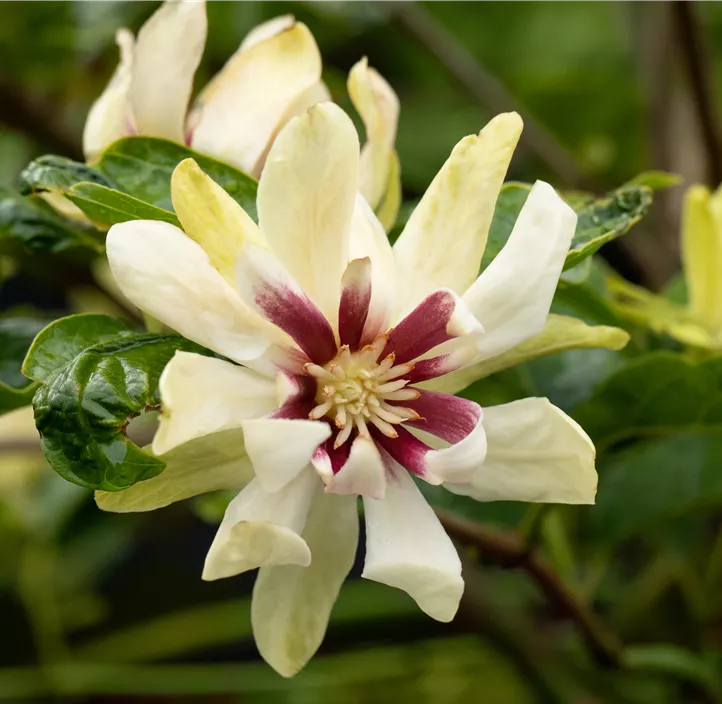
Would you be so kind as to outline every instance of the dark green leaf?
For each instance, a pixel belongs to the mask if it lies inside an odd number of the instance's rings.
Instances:
[[[175,167],[186,158],[193,158],[206,173],[229,193],[246,211],[251,217],[256,218],[256,201],[257,181],[250,176],[229,165],[198,153],[180,144],[161,139],[145,137],[128,137],[115,142],[101,156],[96,167],[114,182],[121,191],[165,210],[172,210],[170,191],[170,178]]]
[[[53,372],[67,365],[85,349],[109,340],[130,336],[135,333],[127,322],[107,315],[90,313],[73,315],[56,320],[39,332],[28,349],[22,367],[23,373],[30,379],[42,382]]]
[[[70,364],[53,372],[39,389],[34,399],[36,424],[41,435],[43,449],[50,464],[65,479],[88,488],[117,491],[159,474],[164,469],[164,462],[146,454],[126,437],[125,432],[129,420],[160,403],[157,386],[162,369],[178,349],[203,352],[198,346],[175,334],[161,335],[146,334],[127,336],[85,349]]]
[[[89,182],[105,186],[112,187],[111,182],[103,175],[95,169],[83,163],[74,161],[64,157],[52,155],[44,155],[31,162],[20,175],[20,192],[24,195],[45,191],[54,191],[62,193],[77,183],[84,182]]]
[[[30,404],[37,385],[21,374],[21,367],[22,361],[35,336],[48,321],[31,317],[0,317],[0,414]]]

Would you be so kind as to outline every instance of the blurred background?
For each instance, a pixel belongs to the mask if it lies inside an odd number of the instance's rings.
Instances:
[[[448,626],[425,617],[405,594],[358,579],[359,565],[343,591],[319,655],[294,680],[284,681],[258,658],[250,631],[249,606],[252,575],[205,584],[199,574],[226,497],[208,496],[145,515],[102,514],[87,492],[64,482],[43,464],[28,413],[20,410],[0,424],[0,700],[104,702],[399,702],[519,704],[717,702],[722,659],[722,541],[718,541],[722,490],[680,507],[662,499],[635,521],[640,495],[658,491],[656,482],[620,487],[616,500],[591,508],[543,508],[448,499],[449,524],[463,548],[468,589],[457,619]],[[722,90],[722,4],[681,2],[429,2],[209,2],[209,39],[196,82],[201,87],[224,63],[251,27],[278,14],[292,13],[313,31],[324,59],[324,77],[338,103],[351,110],[344,86],[348,70],[364,54],[398,92],[402,107],[397,141],[407,210],[422,193],[456,142],[500,111],[518,110],[527,125],[508,178],[530,182],[540,177],[565,190],[609,191],[644,170],[661,169],[682,175],[686,183],[721,181],[719,113]],[[0,187],[13,188],[23,167],[38,154],[55,153],[81,160],[81,133],[86,114],[118,62],[113,32],[121,25],[137,31],[157,2],[0,2]],[[682,187],[658,193],[652,213],[626,238],[602,252],[611,265],[630,280],[660,291],[679,269],[678,227]],[[93,299],[79,268],[48,275],[47,261],[20,255],[10,261],[0,257],[0,312],[27,310],[52,318],[71,310],[107,310],[107,301]],[[565,409],[580,403],[603,369],[620,363],[612,352],[589,351],[568,354],[492,378],[478,393],[489,403],[526,395],[530,386]],[[694,446],[681,444],[679,462],[694,458]],[[654,479],[656,464],[651,458],[645,476]]]

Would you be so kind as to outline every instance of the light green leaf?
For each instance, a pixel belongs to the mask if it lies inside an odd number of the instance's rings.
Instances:
[[[43,450],[51,466],[67,480],[88,488],[117,491],[159,474],[164,468],[164,461],[146,454],[126,437],[125,430],[130,419],[160,405],[157,386],[161,371],[178,349],[202,353],[203,349],[177,335],[150,335],[126,336],[85,349],[70,364],[51,373],[35,395],[34,402],[36,424],[41,435]]]
[[[684,180],[681,175],[659,170],[650,170],[642,172],[626,183],[627,186],[642,186],[647,187],[654,191],[660,191],[680,184]]]

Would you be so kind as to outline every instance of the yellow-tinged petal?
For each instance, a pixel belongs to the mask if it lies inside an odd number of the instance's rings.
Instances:
[[[191,142],[194,149],[228,162],[254,175],[258,174],[272,140],[280,128],[293,114],[292,106],[320,82],[322,69],[321,57],[313,36],[305,25],[297,22],[288,27],[288,18],[279,18],[280,22],[262,31],[258,27],[252,42],[243,44],[200,95],[189,121],[189,129],[192,133]],[[327,94],[316,92],[314,99],[323,98]]]
[[[134,36],[129,30],[122,28],[116,32],[115,40],[120,50],[120,61],[107,87],[90,109],[83,132],[83,149],[86,159],[90,161],[100,154],[109,144],[131,132],[131,119],[128,95],[131,83],[133,60]],[[67,201],[69,205],[77,206]]]
[[[385,194],[376,211],[377,217],[382,224],[386,232],[389,232],[396,222],[398,214],[402,201],[402,189],[399,157],[395,150],[390,155],[390,166]]]
[[[412,214],[394,249],[401,277],[399,289],[404,295],[400,310],[407,313],[428,293],[439,288],[449,288],[461,295],[477,277],[498,195],[522,129],[522,120],[517,113],[504,113],[492,119],[478,135],[467,136],[458,143]]]
[[[697,185],[690,187],[685,196],[682,223],[682,256],[689,297],[689,303],[692,314],[713,333],[722,333],[722,191],[711,195],[708,189],[702,186]]]
[[[138,34],[134,55],[134,62],[129,96],[137,132],[142,135],[162,137],[180,142],[185,141],[185,117],[193,85],[193,78],[202,56],[207,30],[207,22],[205,4],[202,0],[166,0],[142,27]]]
[[[368,60],[364,57],[351,69],[348,79],[348,92],[354,106],[363,120],[366,131],[366,142],[361,152],[359,189],[374,210],[382,201],[389,185],[389,173],[392,167],[391,156],[393,152],[399,113],[399,101],[394,91],[378,72],[368,66]]]
[[[255,223],[228,193],[203,172],[196,162],[189,158],[181,162],[174,170],[171,181],[171,193],[173,206],[186,234],[200,245],[208,255],[213,265],[230,284],[235,285],[235,262],[244,242],[265,246],[265,239]]]

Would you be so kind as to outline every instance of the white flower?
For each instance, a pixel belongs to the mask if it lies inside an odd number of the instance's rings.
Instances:
[[[134,134],[164,138],[190,145],[193,149],[233,165],[258,177],[273,140],[285,122],[317,103],[331,99],[322,77],[322,59],[310,29],[289,15],[277,17],[253,29],[216,77],[202,90],[187,115],[194,75],[200,62],[207,33],[206,9],[204,0],[166,0],[140,30],[136,39],[128,29],[119,29],[115,36],[122,58],[108,86],[89,112],[82,141],[87,160],[92,160],[117,138]],[[397,161],[394,146],[399,108],[397,96],[385,80],[362,59],[351,70],[347,84],[350,96],[366,127],[367,140],[361,162],[361,191],[374,209],[381,206],[380,218],[390,228],[399,204]]]
[[[542,330],[575,227],[576,216],[547,183],[534,185],[505,248],[477,279],[494,205],[523,124],[517,114],[504,114],[458,144],[420,202],[393,249],[368,204],[358,193],[359,143],[350,119],[336,106],[324,102],[289,123],[275,140],[259,183],[258,226],[190,160],[179,164],[173,178],[173,202],[186,233],[164,222],[138,221],[115,225],[107,236],[109,263],[121,289],[133,303],[187,337],[231,361],[180,352],[168,364],[159,382],[164,412],[152,449],[160,456],[199,438],[241,437],[255,476],[231,503],[205,562],[204,579],[216,579],[261,567],[253,596],[252,623],[260,652],[281,674],[292,675],[306,663],[322,641],[333,602],[354,561],[358,536],[356,496],[363,497],[367,535],[364,577],[406,590],[426,613],[443,622],[453,619],[463,590],[460,559],[413,477],[477,499],[593,503],[595,491],[594,448],[582,429],[545,399],[533,398],[483,409],[474,402],[442,393],[445,374],[516,345]],[[115,510],[136,510],[169,502],[157,496],[168,490],[162,475],[120,494]],[[228,486],[239,486],[246,475],[237,465],[227,476]],[[145,489],[155,497],[146,503],[139,499]],[[433,378],[436,392],[423,388]],[[219,488],[218,473],[208,482]]]

